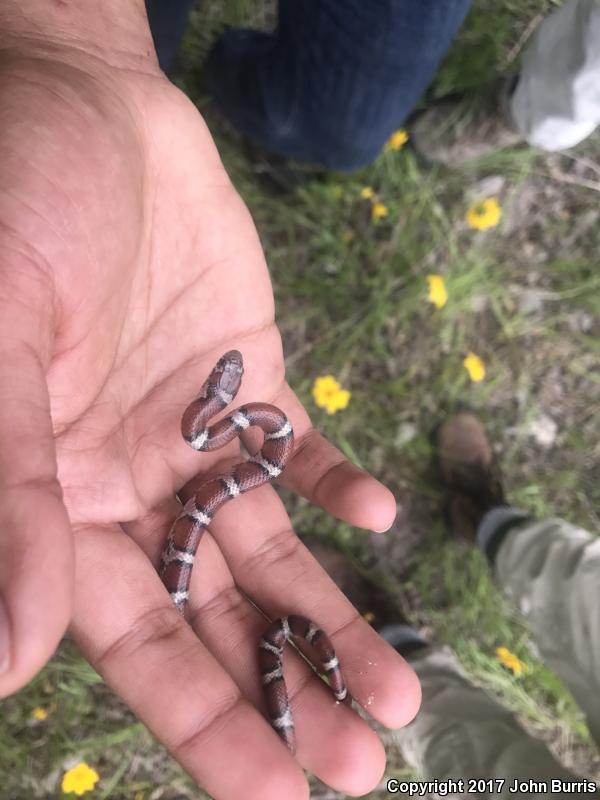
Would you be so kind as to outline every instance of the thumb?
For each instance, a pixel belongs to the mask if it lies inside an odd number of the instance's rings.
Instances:
[[[35,348],[14,337],[24,330],[8,329],[9,313],[0,324],[0,698],[20,689],[50,659],[70,620],[73,585],[73,549],[71,529],[58,480],[49,400],[42,360]],[[32,339],[40,335],[39,323]]]

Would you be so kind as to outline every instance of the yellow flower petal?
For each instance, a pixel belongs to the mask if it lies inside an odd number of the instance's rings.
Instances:
[[[408,132],[404,129],[397,129],[390,137],[384,146],[384,150],[387,151],[392,150],[396,151],[401,149],[405,145],[409,138]]]
[[[438,308],[442,308],[446,304],[448,297],[444,279],[441,275],[429,275],[427,278],[429,289],[428,300]]]
[[[378,202],[373,204],[372,208],[371,219],[375,222],[389,215],[389,209],[383,204]]]
[[[470,227],[479,230],[484,230],[497,225],[502,217],[502,210],[496,198],[490,197],[471,206],[468,210],[466,216],[466,221]]]
[[[375,195],[373,188],[369,186],[366,186],[361,189],[360,195],[362,199],[373,199]]]
[[[39,707],[34,708],[32,712],[32,716],[38,721],[42,721],[46,720],[48,716],[48,712],[42,707],[38,706]]]
[[[343,390],[337,380],[331,374],[317,378],[314,382],[312,392],[316,405],[325,409],[328,414],[332,414],[347,407],[351,394],[348,390]]]
[[[332,414],[344,409],[348,406],[351,394],[348,390],[339,390],[330,400],[327,409],[327,413]]]
[[[81,762],[74,767],[66,772],[63,777],[61,788],[64,793],[72,793],[81,796],[87,792],[92,790],[99,779],[98,773],[92,768],[84,762]]]
[[[497,657],[501,664],[512,671],[516,675],[520,675],[524,670],[526,665],[518,657],[505,647],[496,647],[496,653]]]
[[[481,358],[473,353],[469,353],[463,361],[463,365],[467,371],[471,380],[474,382],[480,382],[485,378],[486,370],[485,365]]]
[[[340,385],[333,375],[326,375],[325,376],[321,376],[316,379],[313,385],[313,396],[318,405],[320,403],[322,398],[338,390]]]

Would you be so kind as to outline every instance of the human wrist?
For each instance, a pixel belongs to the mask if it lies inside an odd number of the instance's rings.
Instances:
[[[0,0],[0,50],[17,50],[22,54],[36,53],[42,56],[53,57],[59,53],[68,60],[75,59],[85,55],[102,60],[114,66],[135,69],[156,68],[156,57],[146,14],[144,0],[88,0],[84,3],[70,2],[63,0]]]

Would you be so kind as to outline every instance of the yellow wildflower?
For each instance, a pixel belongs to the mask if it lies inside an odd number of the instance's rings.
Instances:
[[[372,209],[371,216],[373,223],[389,215],[389,209],[382,203],[377,202],[372,204]]]
[[[468,210],[466,216],[466,221],[470,227],[479,230],[485,230],[491,227],[498,225],[502,215],[502,210],[496,198],[491,197],[483,200],[471,206]]]
[[[368,186],[366,186],[361,189],[360,195],[362,199],[372,199],[375,197],[375,193],[372,187]]]
[[[33,718],[39,721],[43,721],[47,719],[48,713],[44,708],[39,706],[33,709],[32,714]]]
[[[484,379],[486,372],[485,364],[480,357],[471,352],[467,355],[463,361],[463,365],[467,371],[471,380],[474,382],[479,382]]]
[[[401,149],[405,145],[409,138],[408,132],[404,129],[398,129],[392,134],[386,143],[384,147],[385,152],[392,150],[396,151]]]
[[[448,298],[444,278],[439,275],[428,275],[427,279],[429,290],[428,300],[438,308],[442,308],[446,303]]]
[[[99,779],[98,773],[92,768],[84,762],[81,762],[66,772],[63,777],[61,788],[64,793],[72,793],[81,796],[87,792],[92,790]]]
[[[496,653],[497,657],[501,664],[512,671],[516,675],[520,675],[524,670],[526,665],[518,657],[505,647],[496,647]]]
[[[325,409],[328,414],[335,414],[338,410],[345,409],[348,405],[351,394],[348,390],[343,390],[337,380],[331,375],[325,375],[317,378],[314,383],[312,391],[313,397],[317,406]]]
[[[375,619],[375,615],[374,613],[370,611],[365,611],[362,616],[370,625]]]

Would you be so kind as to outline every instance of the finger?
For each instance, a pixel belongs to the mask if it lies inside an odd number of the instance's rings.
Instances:
[[[360,616],[296,536],[290,531],[288,518],[282,503],[276,496],[272,488],[267,486],[244,495],[223,507],[211,524],[211,530],[217,538],[237,585],[260,605],[271,618],[294,612],[310,617],[330,635],[344,664],[344,671],[353,697],[374,717],[388,727],[400,727],[408,723],[417,712],[420,701],[420,688],[415,675],[408,665]],[[184,488],[183,497],[189,496],[192,484]]]
[[[84,654],[107,681],[199,784],[217,800],[279,800],[282,796],[294,800],[306,800],[309,792],[302,771],[262,717],[241,695],[237,686],[174,608],[152,565],[134,542],[123,531],[84,529],[76,532],[76,582],[73,633]]]
[[[368,725],[351,709],[336,702],[332,694],[301,658],[296,657],[292,648],[286,648],[284,669],[286,683],[296,729],[297,747],[296,756],[303,767],[337,790],[354,795],[361,795],[374,788],[380,779],[385,765],[385,754],[380,741]],[[238,590],[224,557],[209,532],[203,536],[198,550],[190,588],[189,617],[192,626],[210,651],[233,678],[246,698],[267,715],[257,656],[258,643],[268,623],[263,614]],[[143,532],[144,522],[127,525],[128,533],[137,539],[139,535],[147,542]],[[159,519],[163,509],[154,517],[154,521]],[[174,507],[172,517],[177,513]]]
[[[395,728],[405,725],[415,716],[420,703],[420,687],[415,674],[402,658],[373,630],[344,596],[306,548],[290,529],[289,521],[283,505],[271,487],[265,486],[241,496],[221,509],[211,523],[211,531],[217,540],[237,585],[272,618],[292,613],[308,616],[332,639],[352,696],[375,718],[388,727]]]
[[[379,780],[385,763],[385,754],[379,741],[368,726],[351,710],[336,703],[332,695],[303,661],[294,658],[292,649],[286,656],[285,675],[298,738],[297,758],[303,766],[329,785],[348,794],[363,794],[373,788]],[[192,577],[190,607],[190,620],[196,632],[252,703],[266,712],[256,656],[257,645],[268,621],[238,590],[225,560],[213,537],[207,532],[201,540]],[[142,520],[126,524],[127,533],[145,549],[157,564],[167,530],[180,507],[175,501],[167,501]]]
[[[14,340],[18,325],[14,320],[9,330],[5,326],[12,317],[4,315],[0,338],[0,696],[5,696],[23,686],[50,658],[68,625],[71,609],[73,585],[73,558],[71,529],[57,477],[55,453],[49,401],[43,367],[33,347]]]
[[[286,383],[284,388],[273,402],[287,414],[294,429],[295,439],[295,450],[279,482],[335,516],[355,526],[378,532],[387,531],[393,524],[397,511],[396,501],[392,493],[382,484],[366,472],[350,462],[338,449],[324,438],[312,425],[306,411],[290,387]]]
[[[374,788],[380,779],[385,765],[385,753],[378,738],[367,724],[352,709],[338,703],[329,690],[292,648],[287,647],[284,654],[284,674],[296,732],[297,745],[296,756],[302,766],[334,789],[352,795],[362,795]],[[238,589],[220,550],[214,539],[208,533],[203,539],[198,556],[202,570],[195,569],[192,584],[189,620],[208,648],[226,668],[247,698],[267,715],[257,656],[258,643],[269,622]]]

